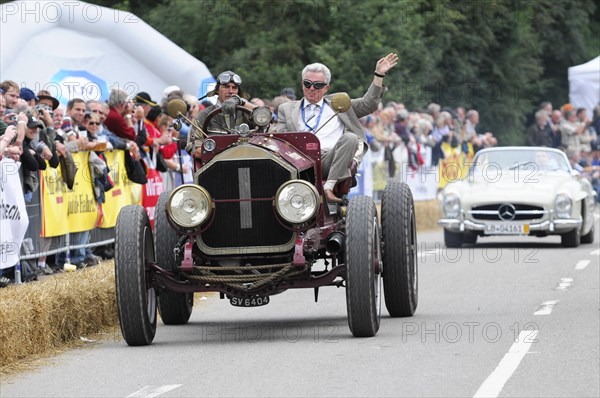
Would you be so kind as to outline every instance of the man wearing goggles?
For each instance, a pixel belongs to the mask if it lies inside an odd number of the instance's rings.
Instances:
[[[223,111],[211,119],[206,132],[207,134],[216,133],[228,133],[232,128],[246,122],[252,129],[253,124],[249,115],[240,111],[235,109],[236,106],[243,106],[250,110],[254,109],[255,106],[247,100],[248,96],[241,88],[242,80],[239,75],[231,71],[225,71],[218,75],[216,85],[214,89],[207,93],[206,97],[218,95],[217,102],[201,111],[196,118],[198,126],[202,126],[208,115],[215,109],[222,107]],[[194,156],[200,156],[202,143],[201,134],[193,130],[190,135],[189,133],[186,149],[189,153],[196,152]]]
[[[333,188],[338,181],[352,176],[351,167],[357,167],[368,148],[367,140],[359,119],[374,112],[378,107],[384,92],[383,81],[384,75],[398,63],[398,56],[394,53],[390,53],[377,61],[373,80],[365,95],[351,101],[351,107],[347,112],[336,114],[331,106],[331,99],[333,95],[325,95],[330,87],[331,73],[327,66],[320,63],[314,63],[306,66],[302,72],[302,86],[304,97],[299,100],[281,104],[278,110],[277,132],[292,132],[305,131],[315,133],[320,140],[322,157],[322,166],[325,196],[328,202],[338,203],[342,200],[334,195]]]

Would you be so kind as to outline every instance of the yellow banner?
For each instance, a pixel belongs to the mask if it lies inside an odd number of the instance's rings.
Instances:
[[[124,159],[124,151],[120,151],[104,152],[106,159],[110,177],[114,183],[114,187],[109,191],[105,193],[105,202],[103,205],[103,211],[104,215],[102,224],[99,226],[102,228],[111,228],[115,226],[119,211],[123,206],[131,204],[141,204],[141,185],[131,182],[127,177]]]
[[[88,162],[89,152],[82,152],[72,153],[74,161],[78,168],[73,189],[67,193],[68,222],[69,228],[69,232],[79,232],[94,229],[98,215],[97,210],[97,204],[94,193],[93,187],[93,183]]]
[[[453,182],[464,178],[467,176],[469,167],[474,154],[472,143],[467,143],[467,153],[463,153],[463,148],[459,146],[453,148],[450,144],[445,142],[440,145],[445,157],[446,158],[440,160],[438,165],[439,177],[439,182],[438,186],[440,189],[445,187],[449,182]]]
[[[41,197],[42,231],[41,236],[46,237],[60,236],[70,232],[79,232],[95,228],[98,212],[88,160],[89,152],[71,153],[78,169],[73,190],[69,190],[63,181],[60,166],[55,169],[48,166],[41,174],[40,183]],[[142,203],[142,185],[131,182],[127,177],[125,167],[123,150],[105,152],[110,176],[114,184],[113,188],[105,193],[105,202],[102,207],[103,213],[101,228],[111,228],[115,226],[119,211],[125,205]]]
[[[46,170],[42,171],[40,181],[42,225],[41,236],[46,237],[58,236],[66,234],[69,230],[69,226],[67,221],[67,193],[68,189],[62,178],[60,166],[55,169],[47,166]]]

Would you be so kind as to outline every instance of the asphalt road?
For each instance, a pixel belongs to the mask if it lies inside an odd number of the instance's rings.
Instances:
[[[432,397],[548,397],[553,396],[600,397],[600,318],[599,275],[600,251],[598,247],[600,226],[596,218],[596,244],[570,249],[560,247],[560,238],[481,238],[476,246],[460,249],[444,249],[441,231],[419,234],[419,303],[415,317],[391,319],[384,307],[380,331],[375,338],[352,338],[347,324],[344,289],[322,288],[316,304],[311,290],[289,291],[273,297],[268,306],[249,309],[232,307],[226,300],[210,297],[196,305],[189,325],[167,327],[160,322],[154,343],[147,347],[129,347],[121,340],[90,343],[90,348],[71,351],[52,359],[49,365],[0,381],[0,397],[144,397],[251,396]]]

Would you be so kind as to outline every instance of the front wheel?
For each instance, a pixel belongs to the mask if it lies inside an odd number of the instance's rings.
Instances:
[[[592,225],[589,232],[586,234],[581,236],[580,242],[584,244],[590,244],[594,242],[594,225]]]
[[[356,337],[372,337],[377,333],[380,323],[381,301],[381,279],[379,270],[381,265],[380,238],[376,209],[372,198],[365,196],[359,196],[352,199],[349,204],[346,221],[346,245],[345,253],[346,275],[346,294],[348,321],[351,332]]]
[[[150,283],[149,271],[146,266],[146,262],[155,262],[155,257],[152,231],[148,216],[144,208],[137,205],[129,205],[122,208],[119,214],[115,230],[115,273],[117,302],[121,331],[124,338],[128,345],[133,346],[151,345],[156,332],[157,318],[157,301],[155,289]]]
[[[577,247],[580,245],[581,241],[580,229],[581,228],[577,227],[565,234],[561,235],[561,243],[563,247]]]
[[[409,186],[404,183],[391,182],[387,185],[383,193],[381,206],[382,212],[383,258],[383,282],[386,307],[392,317],[403,317],[412,316],[416,310],[418,299],[418,269],[416,219],[413,198]]]
[[[462,233],[458,232],[453,232],[446,229],[444,229],[444,242],[446,247],[449,248],[461,248],[464,242],[464,238]]]

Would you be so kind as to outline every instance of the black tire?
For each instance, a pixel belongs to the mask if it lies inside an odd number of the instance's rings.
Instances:
[[[376,208],[372,198],[365,196],[358,196],[349,201],[346,223],[345,263],[346,267],[346,294],[348,321],[351,332],[356,337],[372,337],[377,333],[380,324],[381,304],[381,273],[375,273],[377,262],[381,265],[380,236]]]
[[[387,184],[382,197],[381,207],[382,211],[383,267],[383,283],[386,308],[392,317],[405,317],[412,316],[416,310],[418,302],[418,266],[416,220],[413,197],[408,185],[404,183],[392,182]]]
[[[477,242],[478,236],[476,233],[470,232],[466,232],[463,236],[463,243],[468,244],[474,244]]]
[[[446,229],[444,229],[444,242],[446,247],[449,248],[461,248],[464,242],[464,238],[462,233],[458,232],[453,232]]]
[[[594,242],[594,224],[592,224],[592,226],[587,234],[581,236],[580,241],[583,244],[590,244]]]
[[[173,250],[177,243],[179,237],[177,233],[169,224],[165,210],[169,195],[169,192],[163,192],[159,197],[155,210],[154,233],[156,256],[157,264],[164,269],[170,270],[174,270],[176,266]],[[158,293],[158,309],[163,323],[167,325],[179,325],[188,323],[192,312],[193,302],[193,293],[179,293],[163,289]]]
[[[149,284],[148,271],[146,267],[146,261],[154,262],[155,256],[150,221],[144,208],[137,205],[129,205],[122,208],[119,214],[115,230],[115,275],[118,311],[121,330],[123,336],[128,345],[133,346],[148,345],[152,343],[156,332],[157,316],[157,302],[155,289]]]
[[[581,241],[580,229],[579,227],[572,230],[565,234],[561,235],[561,245],[564,247],[577,247],[580,245]]]

